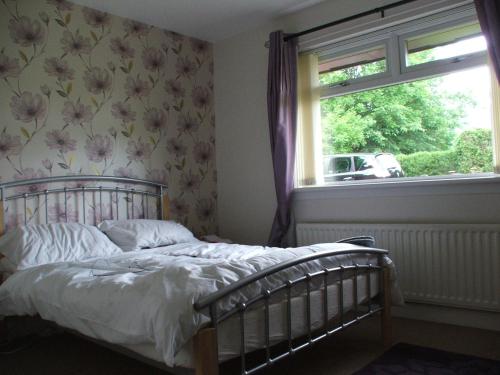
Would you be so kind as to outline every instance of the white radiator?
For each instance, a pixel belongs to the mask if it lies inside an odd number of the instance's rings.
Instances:
[[[492,224],[375,224],[298,223],[297,228],[297,242],[299,246],[322,242],[333,242],[343,238],[359,235],[370,235],[375,237],[375,247],[389,250],[391,259],[395,262],[401,287],[407,301],[429,303],[450,306],[464,307],[482,310],[500,311],[500,225]]]

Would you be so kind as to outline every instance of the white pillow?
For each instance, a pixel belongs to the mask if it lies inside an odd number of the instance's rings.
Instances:
[[[99,224],[98,228],[108,235],[110,239],[120,247],[124,251],[132,251],[144,248],[152,248],[180,243],[197,241],[191,231],[180,224],[173,221],[138,219],[130,220],[105,220]]]
[[[55,223],[51,224],[28,225],[11,230],[0,238],[0,265],[3,272],[12,272],[43,264],[67,261],[75,261],[97,257],[107,257],[123,253],[120,249],[95,227],[76,223]]]

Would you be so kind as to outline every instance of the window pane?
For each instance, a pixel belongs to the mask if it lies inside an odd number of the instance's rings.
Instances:
[[[470,23],[411,38],[405,40],[407,56],[406,66],[412,66],[434,61],[457,57],[479,52],[486,51],[486,43],[485,39],[481,34],[481,30],[478,23]]]
[[[372,156],[364,155],[362,156],[356,156],[354,157],[355,167],[356,171],[361,171],[366,170],[374,167],[375,164],[374,159],[376,159]]]
[[[353,158],[354,170],[347,177],[340,175],[345,170],[337,167],[325,168],[325,183],[343,180],[356,180],[380,178],[467,174],[493,171],[493,157],[492,152],[490,79],[488,66],[481,66],[476,68],[439,77],[390,86],[321,100],[323,149],[324,159],[332,160]]]
[[[335,173],[342,173],[349,172],[351,169],[351,162],[350,158],[343,157],[339,157],[334,159],[335,161]]]
[[[366,50],[331,58],[326,57],[320,59],[319,65],[320,83],[323,85],[334,85],[342,82],[385,72],[387,70],[386,59],[386,51],[385,46],[378,46]]]

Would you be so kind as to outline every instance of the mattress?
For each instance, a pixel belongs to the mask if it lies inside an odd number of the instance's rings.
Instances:
[[[218,326],[218,344],[219,362],[223,362],[236,357],[240,356],[240,325],[239,316],[233,316]],[[264,320],[265,312],[262,307],[245,313],[245,348],[247,353],[265,347],[265,331]],[[270,341],[271,345],[287,340],[288,335],[287,320],[287,300],[270,304],[269,308],[270,320]],[[306,323],[307,300],[305,294],[292,298],[292,337],[296,338],[305,335],[308,331]],[[311,326],[313,330],[324,328],[323,289],[311,292]],[[340,318],[339,309],[339,283],[328,285],[328,320]],[[122,345],[127,349],[152,360],[162,362],[162,355],[156,349],[153,343],[145,343],[136,345]],[[190,368],[194,367],[192,339],[185,344],[175,358],[175,366]],[[353,278],[343,281],[344,314],[353,310]],[[359,275],[358,280],[358,304],[365,302],[368,296],[367,275]],[[370,293],[372,298],[379,294],[379,277],[377,272],[372,272],[370,279],[371,284]]]

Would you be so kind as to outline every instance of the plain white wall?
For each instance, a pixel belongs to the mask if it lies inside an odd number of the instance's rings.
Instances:
[[[338,0],[324,2],[295,14],[288,15],[232,38],[215,44],[214,52],[215,74],[216,146],[218,177],[218,215],[220,234],[240,243],[261,244],[266,243],[276,206],[276,202],[270,151],[266,104],[267,62],[268,50],[263,47],[270,31],[282,28],[286,32],[298,31],[376,7],[393,1],[353,0]],[[322,192],[300,192],[294,205],[297,221],[350,222],[461,222],[499,223],[500,213],[500,183],[485,183],[471,185],[457,184],[424,186],[410,189],[394,187],[373,193],[367,190],[349,190]]]
[[[233,38],[219,44],[214,50],[214,60],[215,64],[214,77],[216,117],[216,164],[223,171],[218,171],[218,215],[220,235],[241,243],[260,243],[265,241],[271,224],[275,205],[275,196],[266,109],[267,52],[263,44],[271,27],[260,29],[237,38]]]

